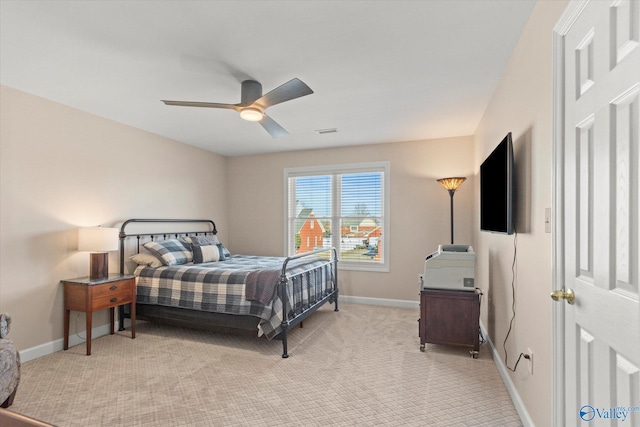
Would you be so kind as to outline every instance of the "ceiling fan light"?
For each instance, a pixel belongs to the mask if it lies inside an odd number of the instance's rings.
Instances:
[[[240,116],[244,119],[248,121],[258,121],[262,120],[263,116],[263,113],[259,110],[255,108],[246,108],[240,111]]]

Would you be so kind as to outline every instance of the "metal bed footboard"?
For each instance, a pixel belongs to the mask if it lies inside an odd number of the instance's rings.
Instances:
[[[337,252],[334,247],[320,249],[288,257],[283,262],[278,289],[278,295],[282,303],[282,332],[274,338],[283,340],[283,358],[288,358],[287,343],[287,332],[298,324],[302,324],[303,320],[327,302],[335,304],[334,311],[339,311],[338,302],[338,285]],[[328,253],[328,260],[324,263],[310,268],[292,275],[286,273],[289,262],[314,257],[324,253]]]

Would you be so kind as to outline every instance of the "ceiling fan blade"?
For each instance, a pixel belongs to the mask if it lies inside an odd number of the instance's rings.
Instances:
[[[275,121],[265,114],[259,122],[268,133],[275,139],[281,136],[289,135],[287,131]]]
[[[199,102],[181,101],[177,101],[161,100],[165,105],[178,106],[201,107],[209,108],[213,108],[232,109],[238,111],[240,110],[240,106],[236,104],[213,103],[207,102]]]
[[[264,110],[269,107],[280,103],[308,95],[314,93],[305,83],[298,79],[294,78],[264,95],[255,101],[254,104]]]

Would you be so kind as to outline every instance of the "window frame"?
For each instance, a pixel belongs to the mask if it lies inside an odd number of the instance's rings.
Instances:
[[[295,208],[295,203],[292,207],[289,202],[289,178],[305,176],[351,174],[374,172],[383,172],[382,193],[382,214],[383,230],[382,249],[383,259],[378,262],[353,262],[342,260],[338,263],[339,269],[345,270],[379,272],[389,272],[390,254],[389,250],[390,222],[390,161],[385,161],[375,162],[357,163],[284,168],[283,173],[284,212],[283,219],[284,224],[283,249],[285,256],[289,256],[290,242],[295,246],[295,236],[290,236],[289,222],[290,208]],[[339,190],[332,187],[332,228],[331,232],[332,238],[340,239],[340,222],[333,220],[341,218],[340,211]],[[336,215],[336,208],[339,213]]]

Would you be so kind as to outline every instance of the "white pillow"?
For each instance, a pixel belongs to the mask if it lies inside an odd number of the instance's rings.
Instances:
[[[130,257],[130,260],[140,265],[145,265],[150,266],[155,268],[159,267],[163,265],[162,261],[155,256],[149,253],[139,253]]]

